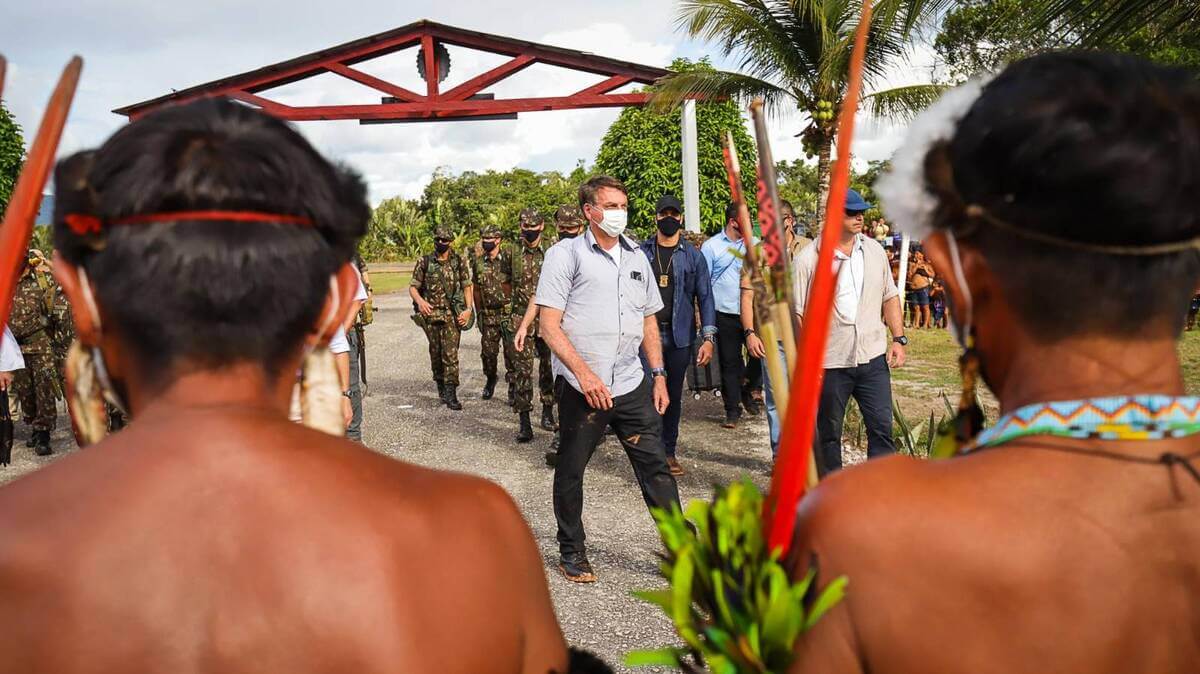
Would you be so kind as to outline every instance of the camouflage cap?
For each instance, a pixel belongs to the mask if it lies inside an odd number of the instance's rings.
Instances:
[[[47,260],[46,256],[39,250],[34,248],[30,248],[28,252],[28,258],[31,260],[35,259],[41,262],[46,262]]]
[[[555,218],[556,224],[559,229],[571,229],[586,225],[586,221],[579,207],[574,205],[565,205],[559,207],[555,214]]]
[[[481,237],[487,238],[502,237],[502,231],[499,226],[492,224],[481,226]]]
[[[536,208],[524,208],[519,215],[519,224],[523,226],[528,225],[539,226],[545,223],[543,217]]]
[[[433,237],[436,239],[449,239],[453,240],[455,238],[453,233],[448,226],[436,226],[433,231]]]

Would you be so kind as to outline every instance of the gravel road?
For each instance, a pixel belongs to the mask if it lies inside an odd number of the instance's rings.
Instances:
[[[551,493],[552,470],[543,463],[551,435],[535,425],[535,442],[521,446],[513,441],[517,419],[507,406],[502,382],[493,401],[478,399],[483,384],[478,330],[465,334],[460,352],[463,412],[452,412],[440,404],[431,378],[424,336],[408,317],[411,310],[406,295],[377,297],[377,321],[367,329],[369,394],[364,401],[364,432],[366,444],[378,451],[404,461],[482,476],[503,486],[520,506],[538,542],[560,622],[570,643],[593,651],[618,668],[628,650],[664,646],[676,642],[671,624],[658,610],[631,597],[629,591],[664,586],[657,574],[655,553],[661,548],[624,451],[613,438],[604,442],[593,457],[585,479],[585,521],[590,558],[600,579],[595,585],[579,586],[565,581],[556,570],[557,550]],[[711,496],[711,486],[747,474],[765,488],[771,467],[765,416],[747,417],[737,430],[722,429],[723,410],[720,399],[708,394],[698,401],[685,393],[679,457],[688,473],[678,481],[683,501]],[[19,423],[13,464],[0,470],[0,483],[37,469],[74,448],[64,412],[53,438],[55,456],[39,458],[23,445],[29,430]]]

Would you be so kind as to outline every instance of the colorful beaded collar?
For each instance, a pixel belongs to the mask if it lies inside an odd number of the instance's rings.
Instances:
[[[1185,437],[1200,434],[1200,397],[1178,397],[1163,395],[1137,395],[1042,403],[1028,405],[1002,417],[994,426],[982,432],[973,443],[963,449],[963,453],[996,446],[1029,436],[1052,436],[1081,439],[1110,440],[1154,440]]]

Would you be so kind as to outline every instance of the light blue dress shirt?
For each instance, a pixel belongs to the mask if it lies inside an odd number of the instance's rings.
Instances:
[[[711,279],[712,291],[716,311],[720,313],[733,314],[740,314],[741,286],[741,273],[745,251],[745,243],[741,240],[734,242],[723,231],[705,241],[701,249],[707,263]]]

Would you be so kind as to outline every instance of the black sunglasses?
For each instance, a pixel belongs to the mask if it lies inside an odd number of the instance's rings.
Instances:
[[[851,211],[853,210],[845,210],[845,215],[848,217],[865,216],[865,211]]]

